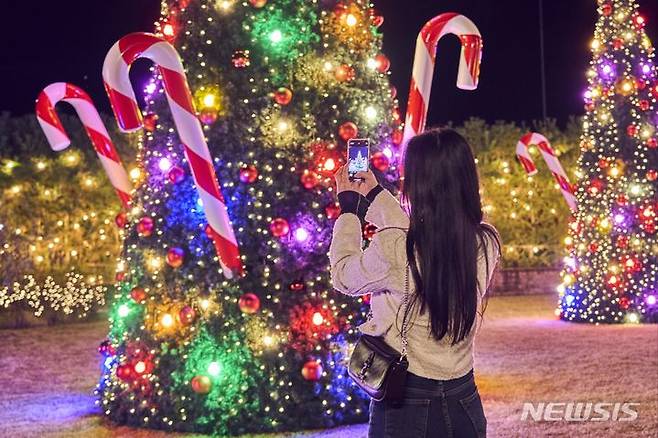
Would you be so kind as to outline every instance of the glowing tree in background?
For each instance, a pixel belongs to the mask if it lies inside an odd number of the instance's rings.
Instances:
[[[589,87],[586,93],[586,111],[579,164],[578,210],[566,242],[570,252],[560,288],[560,317],[565,320],[598,323],[637,322],[655,322],[658,318],[658,279],[658,245],[656,232],[658,147],[656,127],[658,123],[658,80],[654,60],[654,49],[644,31],[645,21],[638,11],[634,0],[601,0],[599,4],[599,17],[592,46],[593,58],[588,74]]]
[[[320,427],[365,420],[368,400],[348,379],[345,367],[356,332],[354,327],[365,319],[364,302],[339,296],[330,285],[327,254],[332,225],[339,213],[332,187],[333,172],[345,162],[346,140],[358,136],[372,139],[372,164],[385,184],[393,188],[397,181],[394,148],[402,139],[394,93],[386,77],[390,62],[381,52],[381,36],[376,29],[383,20],[365,1],[252,0],[248,1],[164,1],[157,31],[177,48],[183,61],[240,248],[246,276],[227,281],[219,268],[214,246],[204,231],[207,222],[173,123],[157,70],[145,88],[146,104],[145,131],[139,143],[140,175],[131,212],[117,219],[127,236],[117,275],[118,285],[111,312],[109,338],[99,348],[104,357],[99,404],[107,416],[118,422],[167,429],[233,434],[251,431]]]

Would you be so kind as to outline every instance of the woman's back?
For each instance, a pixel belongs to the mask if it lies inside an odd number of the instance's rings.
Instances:
[[[386,275],[374,281],[369,281],[369,275],[354,271],[350,273],[332,270],[334,285],[341,292],[353,295],[371,294],[370,303],[373,317],[359,327],[363,333],[378,336],[385,336],[386,342],[400,352],[402,347],[399,328],[402,324],[403,315],[400,310],[406,288],[405,283],[409,282],[410,301],[415,303],[410,307],[408,336],[409,344],[408,351],[409,371],[420,376],[435,379],[451,379],[465,375],[473,366],[473,343],[479,317],[466,338],[454,345],[451,338],[447,336],[440,340],[435,340],[430,331],[430,321],[428,311],[421,313],[418,300],[414,300],[415,284],[408,268],[407,256],[405,251],[408,225],[408,218],[401,208],[397,200],[388,192],[382,191],[375,199],[368,210],[366,220],[384,225],[371,244],[376,256],[369,258],[369,271],[377,273],[387,271]],[[478,309],[480,309],[497,260],[498,244],[489,234],[485,234],[486,240],[480,242],[477,267],[478,297]],[[336,230],[332,251],[334,260],[340,256],[334,252],[343,245],[340,232]],[[360,279],[368,283],[365,288],[351,289],[345,285],[357,283]]]

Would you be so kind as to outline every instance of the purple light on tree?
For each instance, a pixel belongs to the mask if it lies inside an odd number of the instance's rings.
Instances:
[[[302,227],[298,228],[294,231],[294,236],[297,241],[301,243],[301,242],[305,242],[309,237],[309,233],[305,228]]]

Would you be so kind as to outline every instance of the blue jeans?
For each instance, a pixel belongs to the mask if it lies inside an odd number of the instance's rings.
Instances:
[[[447,438],[486,437],[486,421],[481,400],[474,380],[473,369],[464,376],[450,380],[436,380],[424,378],[408,373],[404,399],[396,404],[385,402],[371,401],[370,407],[369,438],[425,438],[436,437]]]

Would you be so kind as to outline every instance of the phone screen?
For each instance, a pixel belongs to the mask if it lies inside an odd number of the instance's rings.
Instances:
[[[357,172],[367,172],[369,168],[369,139],[352,139],[348,141],[348,173],[351,179]]]

